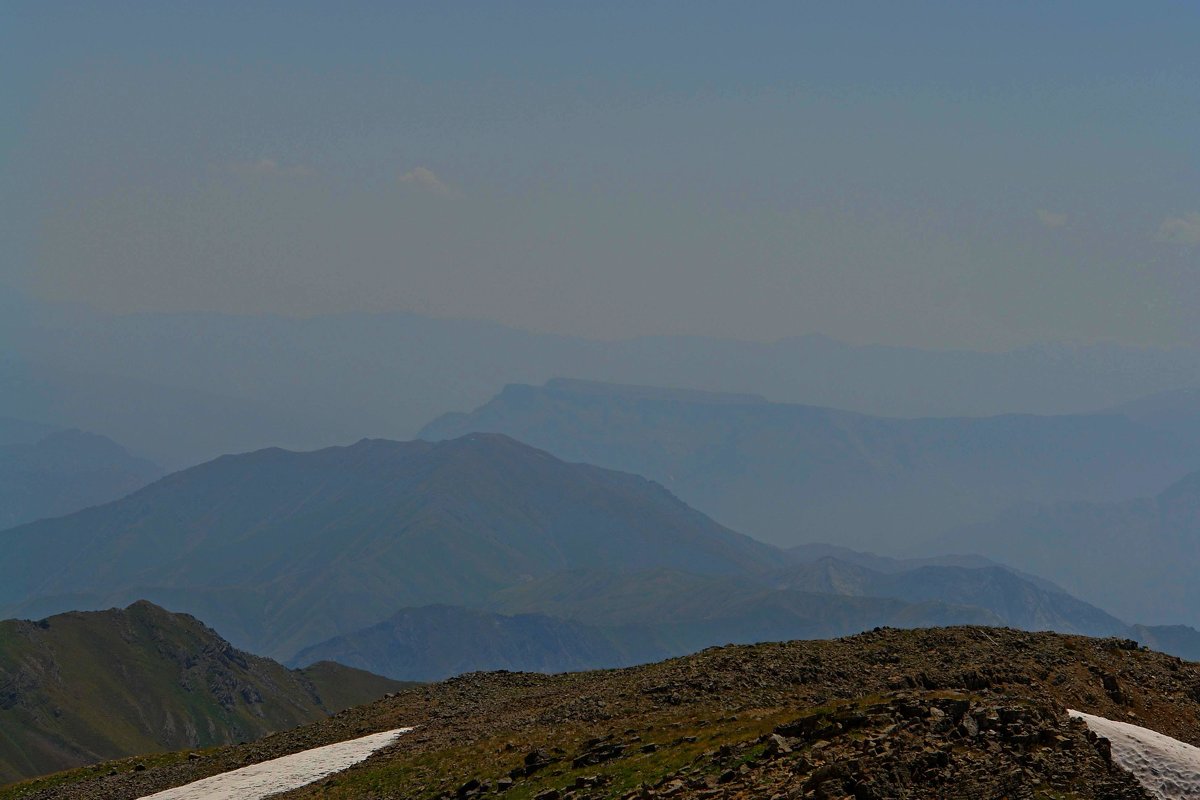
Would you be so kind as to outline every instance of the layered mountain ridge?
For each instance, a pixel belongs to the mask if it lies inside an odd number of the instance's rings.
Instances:
[[[1200,626],[1200,589],[1195,579],[1200,567],[1200,472],[1188,475],[1154,496],[1118,502],[1086,502],[1033,505],[1011,509],[987,522],[950,532],[940,542],[983,553],[1046,576],[1083,599],[1102,602],[1120,616],[1166,625],[1181,623]]]
[[[12,370],[0,363],[0,414],[44,419],[61,427],[79,427],[103,433],[172,468],[194,465],[225,452],[241,452],[274,443],[307,450],[364,437],[409,438],[438,413],[477,407],[508,383],[538,384],[559,375],[617,383],[687,387],[708,391],[760,393],[777,401],[843,408],[869,414],[916,417],[991,415],[1016,412],[1060,414],[1110,407],[1150,393],[1200,385],[1200,350],[1045,344],[1002,353],[852,345],[815,334],[762,343],[679,335],[603,341],[528,332],[479,320],[439,319],[412,314],[339,314],[298,319],[269,315],[180,313],[72,316],[34,315],[8,339]]]
[[[470,414],[447,414],[424,427],[420,437],[435,441],[483,431],[508,435],[570,461],[581,461],[648,476],[721,523],[782,547],[820,540],[891,555],[909,553],[957,526],[986,521],[1014,504],[1137,497],[1154,492],[1200,467],[1200,447],[1176,436],[1142,426],[1119,414],[906,419],[875,417],[829,408],[764,402],[761,398],[682,392],[557,379],[542,386],[512,385]]]
[[[1093,634],[1128,634],[1126,622],[1068,596],[1053,585],[970,556],[907,562],[812,546],[787,553],[721,527],[651,480],[584,464],[571,464],[500,434],[470,434],[443,442],[371,440],[305,453],[271,449],[224,457],[167,477],[117,502],[0,532],[11,555],[0,563],[0,613],[31,618],[79,608],[104,608],[144,598],[197,615],[244,648],[300,664],[326,657],[408,679],[438,679],[459,670],[505,668],[555,671],[648,662],[718,644],[845,635],[880,625],[910,627],[955,624],[989,624]],[[1168,648],[1190,647],[1187,630],[1160,637]],[[727,396],[714,401],[722,409],[760,401]],[[835,552],[842,557],[802,558],[802,553]],[[1147,627],[1140,637],[1159,636]]]
[[[680,656],[714,645],[838,637],[881,626],[911,628],[974,624],[1133,638],[1173,653],[1189,654],[1200,644],[1200,634],[1192,628],[1131,626],[1095,607],[1003,567],[919,566],[887,573],[828,557],[770,572],[736,577],[702,576],[667,570],[615,573],[598,570],[567,571],[500,590],[480,609],[443,606],[404,609],[378,624],[303,649],[290,663],[300,666],[327,658],[400,679],[435,680],[463,672],[491,669],[554,672],[626,666]]]

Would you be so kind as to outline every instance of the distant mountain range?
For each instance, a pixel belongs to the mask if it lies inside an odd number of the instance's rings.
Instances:
[[[51,421],[54,429],[79,428],[104,434],[170,469],[184,468],[226,453],[242,452],[279,444],[310,447],[358,439],[361,431],[353,422],[339,427],[326,420],[316,420],[286,404],[273,406],[227,394],[208,386],[177,387],[127,375],[104,374],[88,369],[77,370],[13,360],[0,360],[0,414]]]
[[[119,445],[105,437],[76,430],[48,431],[48,426],[9,419],[0,421],[0,530],[44,517],[58,516],[116,499],[144,486],[164,473],[157,465],[132,455]]]
[[[226,457],[174,474],[114,503],[0,532],[0,612],[7,616],[38,616],[70,609],[106,607],[144,598],[196,614],[241,646],[278,657],[289,657],[300,648],[375,623],[407,605],[478,602],[498,589],[568,569],[585,567],[630,570],[665,567],[701,574],[738,574],[769,569],[781,559],[777,550],[720,526],[645,478],[563,461],[500,435],[474,435],[443,443],[366,440],[352,446],[298,454],[277,449]]]
[[[1124,618],[1168,624],[1200,625],[1200,506],[1200,473],[1192,474],[1152,497],[1114,502],[1060,502],[1012,509],[985,523],[955,530],[933,546],[951,546],[979,552],[1048,577],[1081,598],[1102,604]]]
[[[31,444],[62,429],[48,424],[35,422],[19,418],[0,416],[0,446],[4,446],[16,444]]]
[[[826,545],[807,545],[784,551],[724,528],[650,480],[586,464],[568,463],[500,434],[479,433],[439,442],[370,440],[304,454],[275,449],[224,457],[168,476],[114,502],[0,531],[0,615],[35,617],[67,610],[110,607],[143,598],[197,615],[245,648],[302,664],[326,658],[408,679],[433,679],[465,670],[503,668],[554,671],[644,662],[724,643],[839,636],[882,625],[897,627],[982,624],[1104,635],[1130,635],[1126,622],[1065,593],[1053,583],[971,555],[896,560]],[[1178,651],[1193,646],[1188,629],[1141,628],[1137,635]],[[716,406],[735,410],[768,404],[732,399]],[[1179,621],[1119,612],[1122,618],[1153,622]],[[678,409],[681,430],[689,430],[688,404]]]
[[[884,573],[827,556],[767,573],[732,577],[699,576],[668,570],[625,573],[591,570],[567,571],[497,592],[482,609],[436,606],[404,609],[382,623],[317,644],[298,653],[292,664],[301,665],[325,658],[402,679],[433,680],[464,672],[489,669],[555,672],[633,665],[686,654],[714,645],[842,636],[879,626],[907,628],[975,624],[1135,638],[1172,653],[1191,654],[1200,646],[1200,633],[1190,628],[1132,627],[1095,607],[1001,567],[920,566]]]
[[[403,609],[382,622],[303,649],[290,663],[306,664],[337,658],[381,674],[406,676],[405,680],[434,681],[469,672],[500,669],[552,673],[586,670],[637,663],[640,657],[629,653],[603,629],[539,614],[505,615],[482,610],[445,605]]]
[[[499,669],[556,673],[632,665],[695,652],[719,644],[834,637],[885,625],[908,628],[962,624],[1001,625],[1000,619],[977,608],[948,607],[937,602],[915,605],[891,599],[841,598],[832,595],[777,591],[689,609],[698,616],[655,623],[640,622],[619,626],[595,626],[538,614],[508,614],[445,606],[405,609],[380,624],[306,648],[291,663],[304,665],[316,659],[337,659],[405,680],[435,680],[466,672]],[[642,619],[655,619],[661,608],[648,609]]]
[[[1155,492],[1200,466],[1200,447],[1171,434],[1146,428],[1119,414],[923,419],[882,418],[819,407],[769,403],[759,397],[655,389],[555,379],[541,387],[513,385],[470,414],[447,414],[422,429],[421,438],[440,440],[478,431],[503,433],[572,461],[581,461],[646,475],[724,524],[778,545],[831,540],[850,547],[888,553],[904,553],[958,526],[984,521],[1016,503],[1127,498]]]
[[[621,383],[758,393],[779,402],[813,404],[885,416],[973,416],[1018,413],[1060,414],[1108,408],[1152,393],[1200,386],[1200,350],[1048,345],[1007,352],[931,351],[885,346],[856,346],[813,335],[765,343],[689,337],[651,337],[609,342],[526,332],[483,321],[428,318],[413,314],[344,314],[301,319],[211,314],[87,314],[27,312],[6,331],[7,368],[0,364],[0,415],[29,417],[103,433],[171,468],[193,465],[227,452],[241,452],[273,444],[305,450],[368,436],[407,438],[441,412],[476,408],[508,383],[539,384],[557,376]]]
[[[1200,443],[1200,388],[1187,388],[1157,393],[1118,405],[1111,410],[1122,414],[1146,427],[1173,435],[1192,443]]]
[[[291,671],[277,663],[236,650],[198,620],[141,602],[122,610],[65,614],[34,622],[11,620],[0,622],[0,783],[113,758],[169,750],[193,749],[240,742],[324,718],[331,713],[378,698],[402,684],[338,665],[323,663],[303,671]]]
[[[893,597],[912,603],[932,602],[982,608],[997,616],[1004,625],[1027,630],[1051,630],[1097,636],[1124,633],[1127,625],[1111,615],[1060,591],[1050,589],[1005,567],[995,566],[975,568],[927,565],[896,572],[882,573],[828,557],[784,571],[775,580],[776,586],[857,596]]]

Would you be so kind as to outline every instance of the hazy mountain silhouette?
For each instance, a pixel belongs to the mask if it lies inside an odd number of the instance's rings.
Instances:
[[[243,647],[286,658],[303,646],[375,623],[403,607],[441,602],[466,603],[527,579],[581,566],[634,570],[662,566],[700,573],[725,574],[770,568],[783,558],[776,550],[720,526],[645,478],[566,462],[499,435],[474,435],[443,443],[364,440],[352,446],[302,453],[273,449],[219,459],[169,476],[122,500],[67,516],[17,527],[1,534],[7,556],[0,563],[0,607],[10,615],[40,615],[73,608],[103,607],[143,597],[198,615]]]
[[[878,555],[874,553],[853,550],[847,547],[825,543],[807,543],[786,548],[788,556],[801,563],[813,562],[826,558],[831,558],[885,573],[905,571],[923,566],[955,566],[972,568],[998,566],[997,562],[978,555],[968,554],[953,554],[914,558],[901,558]]]
[[[1153,497],[1118,502],[1060,503],[1011,509],[988,522],[958,530],[944,537],[939,545],[978,551],[1048,577],[1082,599],[1101,604],[1121,617],[1151,623],[1200,625],[1200,535],[1200,473],[1194,473]]]
[[[498,669],[550,672],[623,666],[687,654],[713,645],[846,635],[880,626],[915,627],[961,624],[983,624],[1096,635],[1136,635],[1163,645],[1186,648],[1197,632],[1182,628],[1174,638],[1140,627],[1136,630],[1101,610],[1059,592],[1047,590],[1009,570],[996,566],[977,568],[924,566],[894,573],[882,573],[836,559],[826,558],[765,574],[727,577],[694,575],[666,569],[618,573],[600,570],[570,570],[498,591],[482,610],[442,606],[405,609],[379,624],[301,650],[293,662],[302,665],[318,659],[331,659],[400,679],[432,679],[475,670]]]
[[[304,450],[367,436],[407,438],[441,412],[477,408],[509,383],[539,384],[557,375],[619,383],[685,387],[713,391],[755,392],[780,402],[816,404],[883,416],[969,416],[1021,412],[1048,414],[1088,411],[1126,402],[1148,393],[1200,385],[1200,350],[1048,345],[998,353],[849,345],[816,335],[763,343],[692,337],[650,337],[607,342],[521,331],[489,322],[393,314],[335,314],[305,319],[212,314],[52,315],[15,324],[8,353],[42,378],[33,401],[20,382],[0,383],[0,413],[102,432],[170,467],[191,465],[227,452],[242,452],[272,443]]]
[[[1158,393],[1137,399],[1114,407],[1114,412],[1123,414],[1146,427],[1171,434],[1200,445],[1200,388],[1186,388]]]
[[[425,427],[421,437],[436,440],[475,431],[501,432],[566,458],[647,475],[723,523],[767,541],[788,546],[807,541],[834,541],[845,546],[897,553],[960,525],[985,520],[1016,502],[1133,497],[1156,491],[1200,465],[1200,449],[1173,436],[1143,428],[1122,415],[1008,416],[980,418],[886,419],[826,408],[769,403],[752,396],[712,395],[554,379],[543,387],[511,386],[471,414],[447,414]]]
[[[15,444],[32,444],[62,429],[52,425],[10,417],[0,416],[0,446]]]
[[[142,487],[162,475],[162,470],[152,462],[132,456],[118,444],[105,437],[76,430],[57,431],[38,437],[44,426],[7,419],[0,425],[0,453],[0,529],[46,517],[57,516],[116,499]]]
[[[842,560],[827,557],[764,573],[726,577],[689,575],[668,569],[619,574],[595,570],[567,572],[531,581],[495,593],[488,606],[506,613],[542,613],[596,625],[622,625],[643,622],[677,621],[722,615],[722,603],[743,607],[751,597],[761,601],[774,592],[897,600],[907,604],[936,603],[943,607],[974,609],[977,618],[991,616],[992,622],[1018,628],[1098,635],[1121,633],[1128,627],[1122,620],[1062,592],[1049,589],[1002,566],[971,568],[948,566],[923,566],[892,573],[880,572]],[[866,626],[895,624],[883,619]]]
[[[1000,619],[978,608],[950,606],[935,602],[912,604],[890,599],[841,597],[793,591],[776,591],[716,600],[710,607],[692,606],[689,615],[654,623],[655,610],[649,608],[641,621],[618,626],[597,626],[535,614],[508,615],[463,608],[437,607],[405,609],[381,624],[324,642],[300,652],[293,663],[305,664],[315,659],[334,659],[404,680],[443,678],[464,672],[499,669],[548,672],[575,671],[637,664],[695,652],[717,644],[777,641],[792,638],[826,638],[858,632],[878,625],[921,627],[957,624],[1000,625]]]
[[[1037,581],[1000,566],[975,567],[925,565],[906,570],[882,573],[832,558],[823,559],[788,569],[778,575],[776,585],[813,591],[829,591],[840,594],[897,598],[909,602],[935,601],[947,604],[979,607],[994,614],[1009,626],[1029,630],[1048,630],[1097,636],[1123,634],[1128,625],[1113,616],[1064,592],[1048,588]]]
[[[502,669],[551,673],[584,670],[635,663],[603,629],[537,614],[504,615],[476,609],[441,605],[402,609],[383,622],[306,648],[291,661],[299,666],[326,659],[352,664],[382,674],[423,681],[439,680],[467,672]]]
[[[395,682],[339,665],[321,663],[306,671],[292,671],[275,662],[236,650],[198,620],[141,601],[125,609],[59,615],[37,622],[11,620],[0,622],[0,783],[108,759],[158,751],[200,748],[243,741],[321,719],[348,706],[371,701],[398,687]]]
[[[1131,628],[1131,637],[1151,649],[1172,654],[1193,662],[1200,662],[1200,631],[1186,625],[1164,625],[1156,626],[1136,625]]]
[[[90,368],[74,370],[20,361],[0,360],[0,414],[43,420],[54,429],[78,428],[103,434],[169,468],[179,469],[225,453],[240,452],[272,445],[317,446],[359,438],[357,434],[336,435],[357,426],[352,423],[339,426],[315,420],[290,404],[269,405],[235,396],[236,387],[225,387],[231,393],[223,394],[211,384],[185,387],[157,383],[135,376],[102,373]]]

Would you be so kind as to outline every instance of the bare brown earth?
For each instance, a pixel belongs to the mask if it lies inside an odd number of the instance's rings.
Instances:
[[[638,668],[553,676],[507,673],[478,673],[402,692],[317,723],[246,745],[110,763],[0,790],[0,797],[126,800],[266,759],[366,734],[409,725],[420,726],[361,765],[283,798],[506,798],[556,800],[595,798],[1044,798],[1146,798],[1131,776],[1111,764],[1105,744],[1065,715],[1066,707],[1139,724],[1188,742],[1200,743],[1200,665],[1139,648],[1129,641],[985,628],[885,629],[833,641],[803,641],[710,649],[695,655]]]

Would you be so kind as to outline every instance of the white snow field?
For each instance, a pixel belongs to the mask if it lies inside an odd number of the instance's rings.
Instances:
[[[1151,795],[1162,800],[1193,800],[1200,797],[1200,748],[1188,744],[1143,727],[1104,718],[1069,709],[1070,716],[1082,719],[1090,730],[1110,741],[1113,761],[1133,774]]]
[[[353,766],[394,741],[413,728],[402,728],[297,753],[214,776],[183,786],[145,796],[140,800],[259,800],[275,794],[301,787]]]

